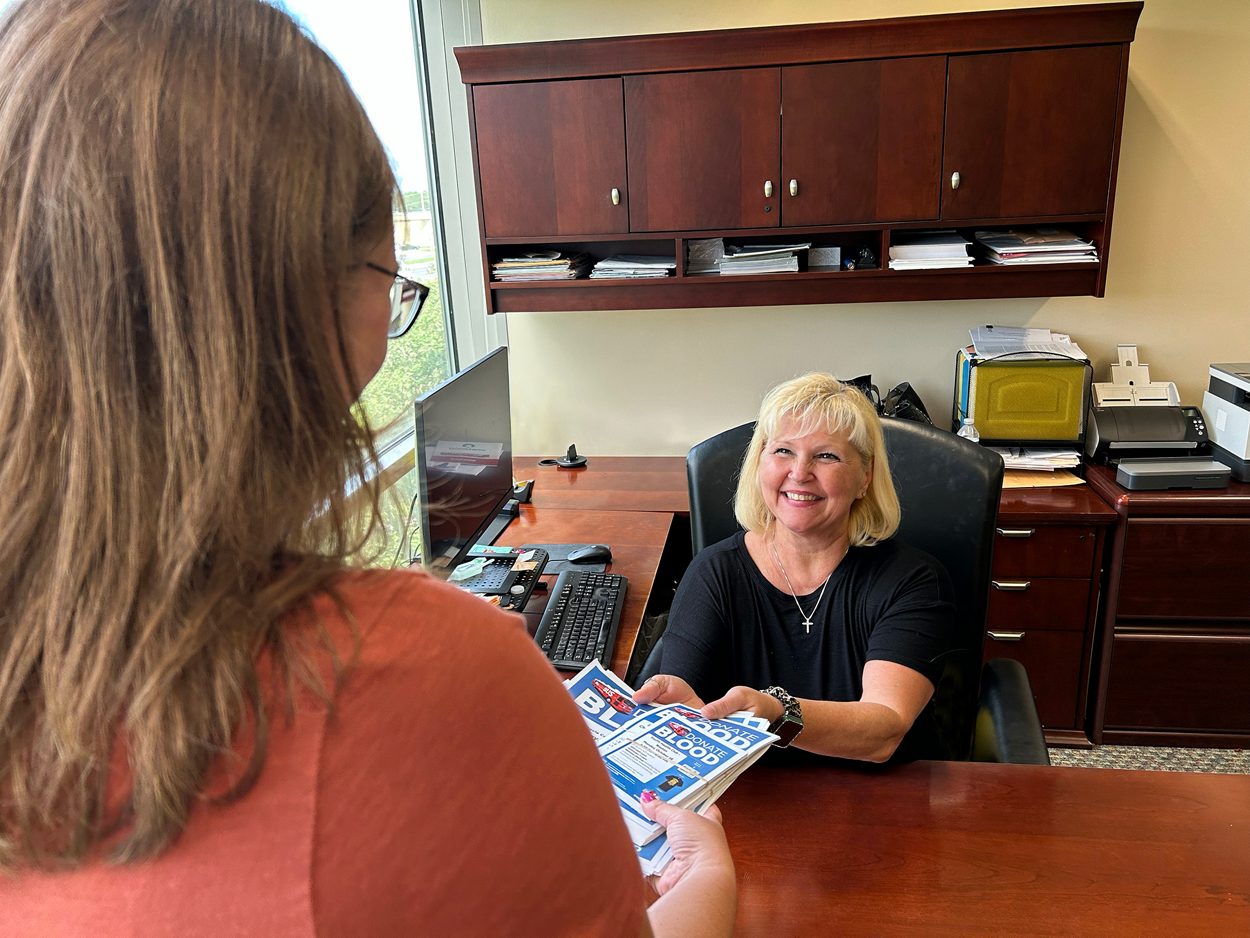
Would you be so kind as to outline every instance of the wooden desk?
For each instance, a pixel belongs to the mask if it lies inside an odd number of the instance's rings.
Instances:
[[[539,456],[516,456],[512,462],[515,479],[534,479],[533,504],[540,508],[627,510],[638,511],[657,511],[688,515],[689,505],[684,456],[651,457],[609,456],[591,456],[585,469],[566,470],[538,465]]]
[[[921,762],[880,771],[754,766],[720,800],[737,869],[739,892],[737,931],[743,935],[1250,935],[1250,777],[967,763]]]

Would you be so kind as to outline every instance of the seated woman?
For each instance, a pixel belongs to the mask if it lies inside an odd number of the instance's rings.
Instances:
[[[349,407],[419,309],[396,265],[392,212],[397,188],[382,145],[339,69],[280,8],[258,0],[24,0],[0,19],[0,519],[0,935],[323,935],[682,934],[730,935],[736,902],[732,860],[715,810],[705,817],[657,803],[645,809],[666,827],[675,858],[649,893],[601,760],[574,704],[519,619],[418,571],[361,570],[361,549],[378,505],[373,437]]]
[[[704,550],[694,559],[675,595],[661,652],[660,673],[638,689],[638,701],[685,702],[712,718],[745,709],[770,720],[784,743],[815,754],[876,762],[939,755],[930,702],[954,633],[954,608],[946,571],[931,556],[890,539],[899,524],[899,506],[889,471],[879,419],[864,394],[827,374],[809,374],[778,386],[766,395],[741,469],[734,511],[744,530]]]

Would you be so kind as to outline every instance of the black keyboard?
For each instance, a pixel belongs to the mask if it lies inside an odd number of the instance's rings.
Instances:
[[[603,661],[606,666],[613,649],[627,588],[627,578],[618,574],[572,570],[565,570],[559,574],[534,639],[557,668],[578,670],[595,659]]]

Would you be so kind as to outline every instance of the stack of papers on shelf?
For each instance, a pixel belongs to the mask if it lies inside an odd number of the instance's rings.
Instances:
[[[794,244],[774,245],[770,244],[754,245],[731,245],[727,247],[725,255],[719,262],[720,273],[724,275],[752,274],[786,272],[797,272],[799,268],[797,251],[810,249],[810,242]]]
[[[1019,358],[1048,358],[1063,357],[1086,361],[1088,357],[1079,346],[1066,335],[1053,333],[1049,329],[985,325],[969,330],[975,357],[988,359],[1008,355]]]
[[[708,239],[695,239],[687,241],[687,263],[686,270],[687,274],[718,274],[720,262],[725,253],[724,241],[720,238],[710,238]]]
[[[1095,245],[1078,237],[1068,230],[1052,228],[1039,228],[1034,230],[978,231],[975,236],[978,243],[985,248],[986,257],[994,263],[1004,265],[1051,264],[1062,263],[1097,263],[1098,259]]]
[[[634,690],[595,660],[565,683],[588,727],[606,767],[645,876],[661,872],[672,856],[663,827],[644,816],[641,799],[642,791],[650,791],[662,800],[703,814],[744,770],[756,761],[778,737],[768,732],[768,722],[745,711],[719,720],[704,720],[698,712],[679,705],[637,704],[633,701]]]
[[[490,266],[495,279],[506,282],[544,280],[556,280],[575,279],[584,275],[590,266],[590,258],[584,253],[563,254],[559,251],[550,250],[529,252],[511,257],[506,257]]]
[[[973,261],[969,251],[971,242],[952,229],[923,231],[902,231],[894,233],[894,242],[889,249],[890,257],[889,268],[897,270],[954,268],[971,266]]]
[[[989,447],[1002,456],[1007,469],[1051,470],[1077,468],[1081,463],[1081,455],[1077,450],[1068,448],[998,447]]]
[[[596,263],[590,273],[590,279],[633,279],[667,277],[676,269],[675,257],[663,257],[640,255],[613,255]]]

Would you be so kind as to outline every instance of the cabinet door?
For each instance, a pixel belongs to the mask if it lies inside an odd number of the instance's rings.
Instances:
[[[1011,658],[1020,662],[1025,668],[1041,723],[1047,729],[1078,729],[1080,722],[1077,706],[1080,694],[1083,635],[1077,632],[1050,630],[1002,630],[990,628],[987,632],[983,648],[984,659]]]
[[[486,237],[533,236],[623,232],[628,230],[622,83],[618,78],[474,86],[473,97],[480,196]],[[618,193],[618,204],[614,204],[613,189]]]
[[[1119,102],[1120,45],[950,56],[943,172],[942,218],[946,219],[1002,217],[1105,212]],[[952,188],[951,177],[959,173],[959,188]]]
[[[782,70],[782,224],[793,226],[932,219],[938,216],[946,65],[945,55],[787,67]]]
[[[775,67],[625,76],[628,167],[631,188],[630,225],[632,231],[672,231],[770,227],[779,225],[778,134],[779,72]],[[765,183],[772,185],[772,196],[765,195]]]

